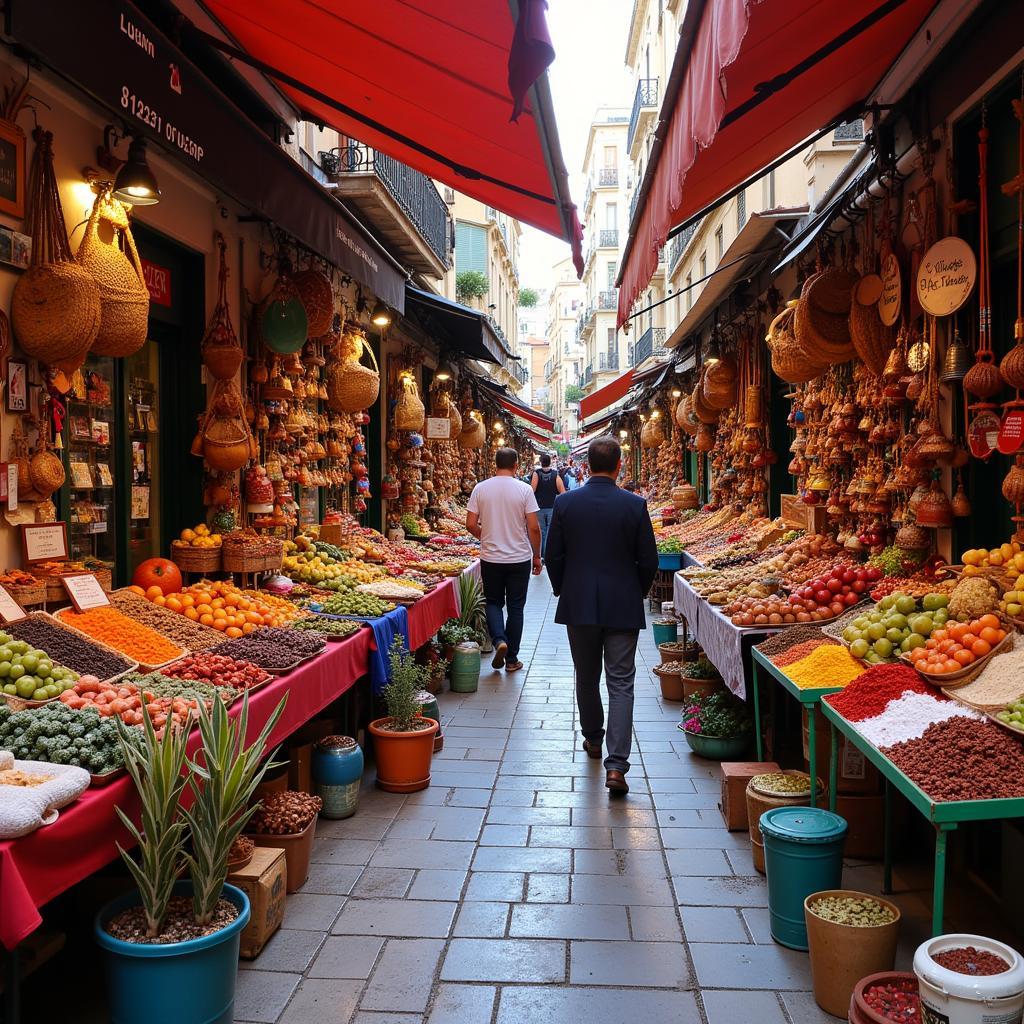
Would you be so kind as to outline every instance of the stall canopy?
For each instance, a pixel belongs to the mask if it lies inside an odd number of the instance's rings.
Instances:
[[[580,418],[586,419],[607,408],[627,395],[635,386],[652,381],[660,384],[674,365],[671,361],[657,363],[638,373],[632,369],[628,370],[603,387],[584,397],[580,403]]]
[[[406,304],[407,314],[415,319],[446,351],[457,352],[478,360],[502,365],[511,355],[500,340],[484,313],[439,295],[407,285],[406,290]]]
[[[327,125],[485,203],[571,243],[578,272],[582,273],[582,231],[569,192],[545,71],[555,56],[546,25],[544,0],[432,0],[374,0],[368,3],[324,3],[308,0],[207,0],[205,5],[237,41],[236,47],[208,35],[210,44],[272,77],[311,121]]]
[[[861,114],[872,92],[934,6],[936,0],[776,0],[754,4],[747,0],[694,0],[688,7],[672,72],[660,114],[661,125],[644,176],[619,275],[618,325],[624,324],[637,297],[651,279],[670,230],[687,221],[788,150],[826,126]]]
[[[486,392],[506,411],[550,432],[554,430],[554,420],[550,417],[536,409],[527,405],[511,393],[502,385],[498,385],[486,380],[478,381]]]

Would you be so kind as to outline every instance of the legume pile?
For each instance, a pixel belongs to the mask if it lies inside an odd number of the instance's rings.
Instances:
[[[30,616],[5,628],[17,638],[43,650],[56,662],[69,667],[81,674],[91,674],[102,680],[121,674],[132,667],[131,662],[115,652],[108,650],[69,630],[45,618]]]
[[[303,792],[288,791],[273,793],[263,800],[262,805],[256,812],[246,827],[248,832],[258,834],[295,834],[304,830],[316,817],[323,805],[321,798]]]
[[[321,652],[325,646],[325,641],[315,633],[305,633],[289,629],[273,628],[261,628],[245,636],[229,640],[218,645],[212,652],[252,663],[264,669],[277,670],[287,669],[298,661]]]
[[[118,591],[110,595],[111,603],[121,612],[130,618],[154,630],[163,636],[185,648],[195,651],[207,650],[225,639],[222,633],[155,604],[129,591]]]
[[[978,721],[959,715],[944,721],[930,725],[919,738],[908,740],[883,749],[883,753],[930,797],[937,801],[1009,798],[1024,797],[1024,749],[1019,741],[999,727],[987,721]]]
[[[823,897],[808,904],[809,909],[815,916],[833,923],[856,927],[876,927],[890,923],[896,919],[896,915],[891,908],[873,899],[866,897],[841,896],[843,897]]]
[[[816,627],[799,625],[790,627],[763,640],[760,644],[756,645],[756,649],[771,660],[775,655],[780,654],[796,644],[809,640],[821,639],[822,630]]]
[[[981,950],[971,946],[947,950],[932,954],[932,959],[942,967],[958,973],[976,976],[990,976],[1003,973],[1010,969],[1010,964],[1000,956],[989,951]]]
[[[751,779],[751,785],[759,792],[783,796],[790,796],[809,795],[811,791],[810,776],[802,772],[780,773],[767,773],[755,776]]]
[[[144,665],[158,665],[180,657],[184,652],[182,647],[172,642],[148,626],[134,620],[110,605],[79,612],[67,608],[56,614],[59,620],[123,653]]]
[[[872,1011],[895,1024],[919,1024],[921,1017],[917,978],[905,978],[886,983],[878,983],[867,987],[863,992],[863,1000]]]

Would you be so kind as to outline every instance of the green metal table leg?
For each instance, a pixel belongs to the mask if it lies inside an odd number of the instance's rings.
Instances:
[[[811,782],[811,788],[810,807],[817,807],[817,759],[815,709],[812,705],[807,707],[808,719],[808,737],[809,759]]]
[[[829,776],[829,810],[835,812],[837,804],[837,788],[839,747],[837,730],[834,724],[830,724],[830,734],[831,742]]]
[[[934,872],[932,931],[933,936],[941,934],[943,930],[945,876],[946,868],[947,832],[957,828],[955,823],[937,825]]]
[[[884,864],[883,885],[882,892],[887,895],[892,893],[892,796],[890,783],[887,778],[884,782],[884,830],[883,834]]]
[[[763,743],[761,723],[760,702],[758,682],[758,666],[756,661],[752,660],[752,685],[755,725],[756,749],[757,761],[762,762],[764,758]]]

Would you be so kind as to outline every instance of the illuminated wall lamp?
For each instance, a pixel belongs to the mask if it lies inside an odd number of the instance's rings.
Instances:
[[[379,300],[374,307],[371,314],[371,322],[378,327],[385,327],[391,324],[392,318],[387,306]]]
[[[154,205],[160,202],[161,193],[155,176],[148,164],[146,153],[146,141],[138,136],[133,136],[129,147],[128,158],[119,170],[113,184],[113,196],[126,204],[135,205]]]

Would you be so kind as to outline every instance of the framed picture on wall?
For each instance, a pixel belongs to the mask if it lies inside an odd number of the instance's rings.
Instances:
[[[28,368],[26,362],[18,360],[8,360],[6,378],[6,408],[8,412],[16,413],[25,412],[29,409],[29,398],[27,372]]]
[[[0,119],[0,212],[18,219],[24,218],[26,176],[25,171],[25,134],[17,125],[10,121]]]

